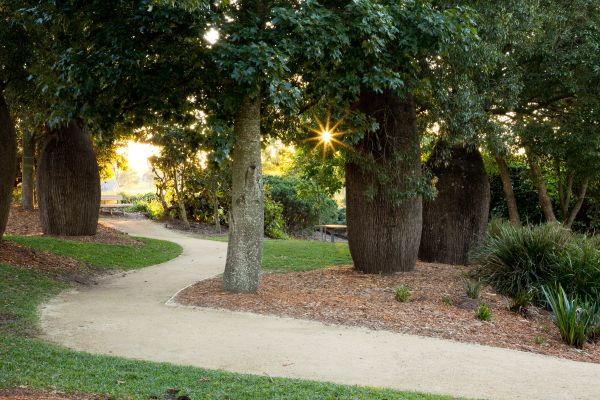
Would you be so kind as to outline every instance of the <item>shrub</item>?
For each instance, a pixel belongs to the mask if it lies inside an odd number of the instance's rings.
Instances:
[[[542,304],[544,299],[541,293],[541,286],[560,283],[567,293],[583,298],[591,294],[600,287],[600,249],[593,243],[596,239],[573,233],[557,224],[548,224],[537,226],[515,227],[506,222],[494,226],[488,233],[482,244],[471,253],[471,260],[476,266],[473,274],[492,286],[501,294],[514,297],[525,291],[530,293],[532,301],[537,304]]]
[[[405,286],[400,286],[395,289],[394,295],[396,300],[403,303],[406,303],[410,301],[410,297],[411,295],[409,289]]]
[[[267,194],[264,197],[264,234],[268,237],[275,239],[289,239],[285,232],[285,224],[283,218],[283,206],[275,201]]]
[[[517,294],[514,298],[510,307],[509,306],[510,311],[525,315],[528,307],[531,303],[532,299],[532,295],[530,291],[526,290],[523,290]]]
[[[145,214],[148,218],[156,220],[161,218],[163,214],[163,209],[162,205],[155,194],[151,193],[144,194],[138,194],[134,195],[122,194],[124,201],[133,205],[125,210],[128,212],[140,212]]]
[[[480,320],[483,321],[490,321],[492,317],[492,312],[490,308],[485,303],[481,303],[475,312],[476,317]]]
[[[592,315],[586,305],[576,297],[570,298],[559,283],[554,289],[550,289],[546,286],[542,286],[542,290],[547,302],[553,313],[553,320],[560,332],[562,340],[570,345],[578,348],[582,348],[587,339],[592,320]]]
[[[466,277],[464,278],[463,279],[463,285],[465,289],[467,296],[472,299],[477,299],[479,298],[482,285],[482,281],[480,279],[474,280],[470,278]]]
[[[450,306],[454,305],[453,304],[453,302],[450,296],[448,295],[444,295],[441,300],[443,304]]]

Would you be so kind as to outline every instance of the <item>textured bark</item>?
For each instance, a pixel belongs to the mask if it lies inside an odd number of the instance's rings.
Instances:
[[[215,226],[216,230],[220,235],[221,231],[221,228],[219,212],[219,203],[216,191],[213,195],[214,196],[213,205],[213,210],[215,222]]]
[[[35,150],[35,137],[29,130],[25,130],[23,134],[22,143],[23,152],[22,165],[22,207],[26,210],[33,210],[34,204],[34,172]]]
[[[536,187],[540,204],[547,221],[550,222],[557,222],[556,216],[555,216],[550,198],[547,192],[546,185],[540,166],[534,161],[530,160],[530,166]]]
[[[16,138],[14,124],[10,117],[9,111],[1,90],[0,91],[0,240],[1,242],[6,226],[12,198],[12,193],[16,172]]]
[[[403,192],[407,187],[407,179],[421,175],[419,140],[416,128],[416,119],[414,99],[410,94],[403,98],[387,92],[380,94],[369,92],[362,92],[358,103],[360,111],[376,119],[379,124],[378,131],[367,134],[356,146],[357,151],[367,156],[373,156],[375,166],[371,168],[364,164],[350,162],[346,164],[347,221],[349,245],[355,268],[366,273],[389,273],[414,270],[419,247],[422,219],[422,196],[416,196],[398,203],[390,195],[390,187]],[[378,171],[387,171],[388,181],[383,186],[377,178]]]
[[[232,172],[232,200],[229,224],[229,239],[226,265],[224,275],[224,289],[233,292],[256,292],[258,288],[259,275],[261,266],[264,223],[261,158],[260,100],[246,98],[240,108],[234,122],[234,135],[235,141],[233,153]]]
[[[439,151],[434,152],[428,163],[431,170],[438,180],[436,186],[438,193],[433,201],[425,202],[423,206],[423,226],[419,254],[419,258],[424,261],[452,264],[467,264],[469,252],[481,239],[485,233],[487,227],[491,194],[490,186],[481,155],[477,150],[469,150],[459,147],[454,147],[450,153],[450,158],[446,165],[442,159]]]
[[[515,226],[521,226],[521,222],[516,199],[514,192],[512,183],[510,179],[510,175],[508,167],[506,161],[500,157],[496,157],[496,161],[500,172],[500,177],[502,182],[504,194],[506,199],[510,222]]]
[[[37,194],[42,228],[44,233],[58,235],[72,236],[96,234],[100,200],[100,180],[98,167],[90,136],[85,125],[80,121],[72,121],[67,126],[50,131],[40,157],[37,174]]]

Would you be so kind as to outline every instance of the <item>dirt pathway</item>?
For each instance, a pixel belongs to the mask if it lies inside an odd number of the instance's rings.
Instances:
[[[597,399],[600,392],[600,365],[583,363],[522,352],[443,340],[349,327],[330,326],[315,322],[209,309],[196,309],[164,304],[180,289],[195,282],[222,273],[225,264],[226,244],[193,238],[145,220],[112,219],[104,221],[130,234],[178,242],[184,249],[183,254],[170,262],[102,280],[97,286],[65,292],[41,308],[42,326],[47,340],[78,350],[145,360],[158,361],[261,375],[289,377],[382,387],[477,398],[504,399]]]

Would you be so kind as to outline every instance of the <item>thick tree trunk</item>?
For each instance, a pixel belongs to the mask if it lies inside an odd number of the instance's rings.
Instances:
[[[233,153],[232,172],[232,200],[229,227],[229,237],[227,258],[224,276],[224,289],[233,292],[256,292],[258,288],[259,275],[261,267],[264,218],[261,159],[260,100],[245,98],[234,120],[234,135],[235,141]]]
[[[7,104],[6,103],[2,92],[0,89],[0,241],[1,241],[6,228],[12,197],[12,193],[16,172],[16,137],[14,125],[11,119]]]
[[[414,99],[409,93],[403,98],[388,92],[380,94],[372,92],[363,92],[360,97],[359,108],[365,114],[376,119],[380,127],[375,133],[368,133],[356,146],[357,151],[367,158],[372,157],[374,165],[369,166],[360,162],[350,162],[346,164],[347,219],[349,245],[355,268],[366,273],[389,273],[414,270],[419,247],[422,223],[422,198],[418,194],[401,200],[393,194],[403,193],[409,188],[410,180],[421,175],[419,140],[416,127],[416,117]],[[386,176],[383,183],[381,177],[383,171]]]
[[[24,130],[22,141],[23,154],[22,163],[22,207],[26,210],[33,210],[34,204],[34,172],[35,150],[35,135],[28,130]]]
[[[570,213],[567,219],[565,219],[564,224],[567,228],[571,228],[583,204],[587,191],[589,183],[589,178],[586,178],[581,185],[579,195],[576,203]]]
[[[504,194],[506,199],[510,222],[515,226],[519,227],[521,224],[520,216],[518,211],[518,207],[511,180],[508,166],[504,158],[496,156],[495,158],[498,166],[503,187]]]
[[[530,163],[531,171],[533,176],[537,191],[540,204],[547,221],[550,222],[557,222],[556,216],[555,216],[550,198],[547,192],[546,185],[540,166],[534,161],[530,159]]]
[[[460,147],[451,148],[450,160],[443,160],[441,152],[443,145],[439,144],[428,163],[430,169],[438,179],[436,187],[438,192],[437,197],[432,201],[423,203],[423,226],[419,254],[419,258],[424,261],[452,264],[467,264],[469,252],[481,239],[484,235],[487,227],[491,194],[489,183],[481,155],[477,150],[470,150]]]
[[[45,234],[73,236],[96,234],[100,200],[100,180],[98,167],[90,136],[86,126],[82,121],[72,121],[67,126],[50,131],[40,157],[37,174],[37,193],[42,229]]]

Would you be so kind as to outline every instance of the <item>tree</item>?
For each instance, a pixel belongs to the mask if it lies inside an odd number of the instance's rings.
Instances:
[[[2,239],[6,226],[10,209],[12,191],[16,170],[16,136],[13,123],[11,119],[9,110],[3,95],[3,90],[0,90],[0,184],[0,241]]]
[[[470,251],[485,235],[489,213],[490,195],[490,187],[481,155],[477,149],[467,149],[462,146],[456,146],[448,150],[452,154],[447,158],[443,155],[445,143],[438,143],[434,152],[427,164],[436,180],[437,195],[433,201],[425,202],[423,209],[423,229],[419,252],[419,258],[424,261],[464,265],[468,263]]]

